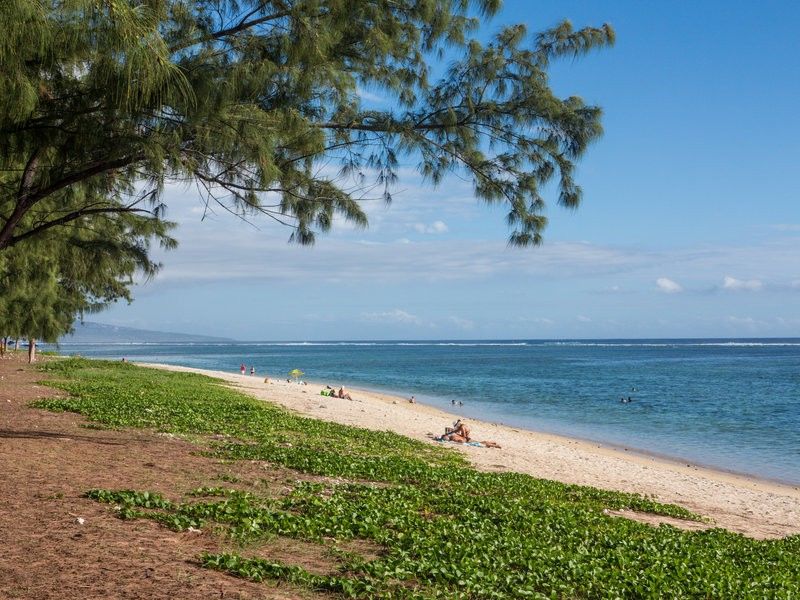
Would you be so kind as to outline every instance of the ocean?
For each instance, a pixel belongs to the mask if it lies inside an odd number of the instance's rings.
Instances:
[[[291,369],[300,368],[307,380],[394,393],[465,416],[522,428],[565,435],[655,454],[691,463],[800,485],[800,339],[688,339],[684,340],[572,340],[564,341],[508,340],[484,341],[272,342],[153,344],[61,344],[61,353],[105,358],[164,363],[237,372],[241,363],[255,367],[257,375],[284,378]],[[452,400],[463,402],[463,406],[452,406]]]

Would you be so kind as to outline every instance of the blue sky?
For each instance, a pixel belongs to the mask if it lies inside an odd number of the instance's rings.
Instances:
[[[611,23],[617,31],[617,46],[576,61],[563,61],[552,68],[552,84],[560,95],[577,95],[604,108],[605,136],[591,148],[577,172],[585,200],[576,212],[550,205],[544,246],[523,250],[507,248],[503,209],[480,206],[465,183],[453,178],[434,190],[422,185],[411,164],[402,170],[393,206],[368,205],[371,227],[362,232],[342,224],[310,249],[286,244],[290,231],[261,221],[256,228],[223,214],[201,223],[202,205],[191,188],[170,188],[167,193],[168,217],[180,221],[180,248],[161,257],[165,267],[157,279],[136,288],[134,304],[116,306],[94,320],[121,325],[258,340],[500,338],[800,336],[800,191],[796,163],[800,153],[800,50],[795,29],[800,20],[800,4],[787,2],[711,2],[694,3],[507,1],[503,13],[480,32],[486,36],[505,23],[525,22],[532,34],[567,17],[577,26]]]

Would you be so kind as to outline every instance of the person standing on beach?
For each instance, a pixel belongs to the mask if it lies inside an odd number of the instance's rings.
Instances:
[[[250,371],[250,375],[252,376],[255,375],[255,370],[254,366],[251,365]]]
[[[240,371],[241,375],[244,375],[246,372],[246,367],[244,363],[243,362],[240,366]]]

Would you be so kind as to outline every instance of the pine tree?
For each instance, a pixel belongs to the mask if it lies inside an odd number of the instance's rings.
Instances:
[[[476,28],[499,11],[500,0],[6,0],[0,13],[0,251],[86,218],[113,218],[134,214],[157,221],[161,218],[161,195],[166,182],[182,181],[197,184],[203,201],[246,217],[261,214],[292,226],[292,241],[313,244],[316,232],[328,230],[337,214],[363,227],[368,223],[358,200],[379,193],[388,203],[401,158],[413,161],[431,185],[456,172],[472,181],[476,198],[506,205],[511,245],[539,244],[545,223],[543,185],[558,182],[557,203],[575,208],[582,194],[573,177],[574,164],[601,133],[600,110],[576,97],[558,98],[549,87],[547,72],[552,59],[577,56],[614,42],[609,26],[574,30],[567,21],[529,40],[524,26],[505,27],[488,45],[470,39]],[[387,97],[387,110],[364,106],[358,90],[371,89]],[[454,58],[437,80],[432,79],[433,67]]]
[[[176,242],[168,235],[173,223],[143,217],[126,212],[109,219],[99,215],[77,219],[19,243],[0,255],[0,335],[27,339],[29,343],[29,361],[34,362],[37,341],[55,342],[63,335],[71,331],[76,318],[98,311],[119,300],[131,301],[131,287],[137,277],[151,278],[161,267],[149,259],[149,247],[156,240],[165,248],[173,248]]]

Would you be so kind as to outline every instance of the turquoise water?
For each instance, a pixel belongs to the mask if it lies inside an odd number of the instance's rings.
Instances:
[[[676,340],[405,342],[252,343],[149,345],[62,344],[60,351],[88,356],[165,363],[236,372],[242,362],[255,367],[259,376],[283,377],[293,368],[303,369],[306,379],[417,396],[420,401],[468,416],[540,431],[558,433],[649,452],[717,468],[800,484],[800,339],[741,340]],[[461,407],[451,406],[452,399],[464,401]],[[619,398],[631,396],[633,402],[622,404]]]

